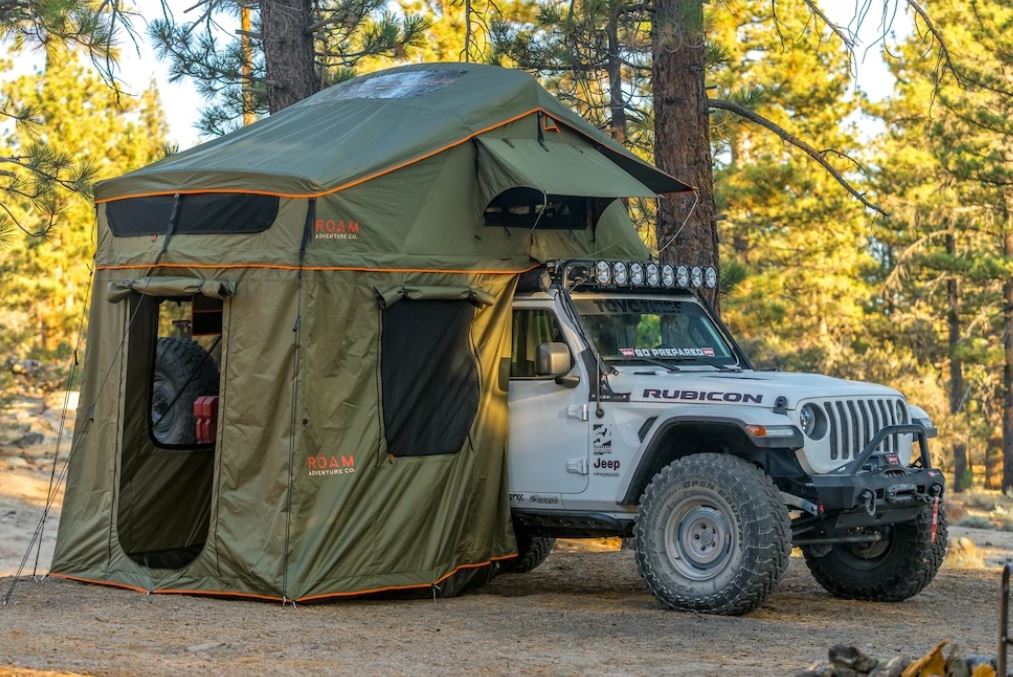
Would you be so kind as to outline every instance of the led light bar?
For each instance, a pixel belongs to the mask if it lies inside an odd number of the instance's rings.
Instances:
[[[594,271],[594,278],[596,283],[600,285],[607,285],[611,279],[611,267],[607,261],[599,261],[595,264]]]
[[[698,288],[703,285],[703,271],[701,267],[697,266],[693,266],[690,271],[690,281],[692,286]]]
[[[662,268],[661,274],[663,287],[670,288],[675,286],[675,274],[674,267],[666,263]]]
[[[687,266],[681,265],[676,268],[676,285],[681,288],[689,288],[690,279],[689,270]]]
[[[627,266],[625,262],[619,261],[613,263],[612,268],[612,276],[614,284],[618,286],[625,286],[628,282],[629,279]]]
[[[591,282],[598,286],[668,288],[716,288],[719,282],[716,269],[712,267],[660,264],[653,262],[599,260],[586,268],[586,274],[592,278]]]
[[[644,265],[638,262],[632,262],[629,267],[629,271],[630,283],[634,286],[643,286],[645,279]]]
[[[649,263],[646,267],[646,280],[649,287],[658,287],[660,283],[660,269],[658,265],[654,263]]]

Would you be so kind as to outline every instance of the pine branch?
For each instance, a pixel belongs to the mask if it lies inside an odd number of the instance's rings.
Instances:
[[[804,3],[811,13],[821,19],[824,23],[844,44],[847,48],[849,52],[853,51],[856,44],[855,36],[848,30],[836,24],[829,19],[814,0],[804,0]]]
[[[883,208],[867,199],[864,194],[858,191],[826,158],[828,151],[818,151],[801,139],[793,135],[772,121],[759,115],[745,107],[731,101],[718,99],[708,99],[708,108],[723,110],[733,113],[774,133],[784,141],[800,149],[812,158],[850,194],[865,206],[885,216],[889,215]]]
[[[939,46],[940,57],[961,87],[967,88],[968,84],[1003,96],[1013,97],[1013,89],[1009,89],[996,84],[989,83],[978,77],[972,76],[957,66],[956,62],[942,33],[936,26],[927,12],[916,0],[905,0],[906,4],[923,22],[927,31]]]

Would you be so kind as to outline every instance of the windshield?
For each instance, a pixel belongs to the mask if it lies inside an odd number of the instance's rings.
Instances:
[[[648,362],[653,361],[706,364],[735,365],[737,360],[731,348],[701,306],[694,302],[669,298],[638,298],[600,297],[596,298],[573,298],[574,304],[580,314],[590,337],[602,358],[608,361]]]

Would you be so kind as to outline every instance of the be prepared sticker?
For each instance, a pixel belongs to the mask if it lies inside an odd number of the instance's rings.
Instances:
[[[652,348],[648,349],[638,348],[620,348],[620,355],[624,357],[715,357],[715,351],[713,347],[706,347],[680,348]]]

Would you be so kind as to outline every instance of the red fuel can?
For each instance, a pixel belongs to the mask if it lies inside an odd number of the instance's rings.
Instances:
[[[216,440],[217,421],[219,396],[202,396],[195,399],[194,404],[194,413],[196,421],[196,443],[201,444],[213,444]]]

